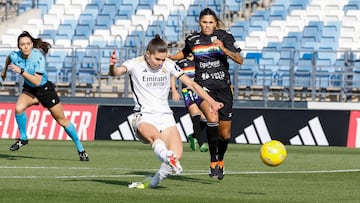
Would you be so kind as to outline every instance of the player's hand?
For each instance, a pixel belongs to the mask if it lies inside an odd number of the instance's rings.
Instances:
[[[210,112],[214,111],[218,111],[219,109],[223,108],[224,104],[220,102],[214,101],[214,102],[210,104]]]
[[[179,101],[181,97],[177,90],[173,90],[175,91],[172,91],[172,100],[175,101]]]
[[[4,80],[6,79],[6,69],[4,68],[1,73],[1,77],[3,81]]]
[[[215,39],[213,42],[213,44],[217,46],[221,49],[224,49],[225,48],[223,44],[223,42],[218,39]]]
[[[110,65],[115,65],[117,63],[117,59],[116,52],[114,49],[110,57]]]
[[[14,64],[10,64],[9,63],[8,68],[11,68],[9,69],[16,73],[20,74],[21,72],[21,68],[18,66]]]

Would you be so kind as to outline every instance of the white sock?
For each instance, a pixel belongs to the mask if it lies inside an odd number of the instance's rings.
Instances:
[[[155,154],[160,161],[162,162],[166,162],[167,157],[166,154],[168,150],[166,147],[165,142],[160,139],[157,139],[153,142],[152,147],[153,149]]]
[[[158,184],[170,174],[172,173],[172,167],[167,164],[163,162],[161,165],[159,170],[152,179],[150,183],[149,182],[149,187],[152,188],[158,187],[157,186]]]

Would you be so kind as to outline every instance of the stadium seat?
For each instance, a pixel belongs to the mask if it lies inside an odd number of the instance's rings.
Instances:
[[[245,28],[245,27],[238,25],[234,25],[229,28],[230,31],[233,35],[235,39],[240,41],[244,41],[246,36],[247,36],[247,32]]]
[[[239,69],[238,74],[238,80],[239,84],[237,85],[241,86],[245,86],[249,87],[253,84],[254,76],[254,72],[250,69]]]
[[[272,85],[273,77],[273,73],[271,69],[259,69],[255,74],[254,76],[254,80],[253,85],[260,86],[270,86]]]
[[[69,39],[72,39],[72,37],[74,33],[74,28],[73,30],[72,25],[68,24],[60,24],[58,28],[58,30],[57,34],[63,35],[67,35],[65,36]]]
[[[169,25],[165,26],[164,36],[165,36],[168,42],[178,42],[179,40],[179,35],[177,31],[176,33],[176,26],[172,26]]]
[[[99,13],[100,8],[98,4],[87,4],[84,11],[83,10],[82,14],[87,14],[92,15],[92,18],[95,19]]]
[[[60,70],[62,67],[62,61],[60,56],[56,55],[50,55],[48,56],[47,57],[47,66],[48,68],[52,68],[58,70]]]

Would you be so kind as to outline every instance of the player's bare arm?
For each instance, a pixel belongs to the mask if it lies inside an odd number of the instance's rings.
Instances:
[[[111,55],[110,58],[109,74],[112,76],[124,75],[127,72],[127,68],[123,66],[117,67],[116,68],[116,63],[118,62],[117,58],[116,51],[114,50]]]
[[[176,81],[175,77],[172,76],[171,79],[171,88],[172,100],[177,101],[179,101],[181,96],[180,95],[176,86]]]
[[[240,54],[239,52],[233,52],[229,50],[225,47],[224,48],[223,41],[222,43],[219,39],[215,39],[213,43],[218,46],[221,50],[235,62],[239,64],[243,64],[243,58]]]
[[[218,102],[208,95],[207,93],[202,87],[192,80],[186,75],[183,75],[179,77],[179,80],[186,85],[187,85],[187,87],[191,89],[203,99],[209,103],[211,108],[211,109],[216,111],[220,109],[224,106],[223,103]]]
[[[36,86],[40,86],[42,78],[42,75],[40,74],[34,73],[34,75],[28,73],[18,66],[14,64],[9,64],[7,67],[14,72],[17,73],[21,75],[30,82],[34,85]]]
[[[7,55],[4,67],[1,73],[1,77],[3,81],[4,80],[6,79],[6,75],[8,67],[8,66],[11,62],[10,61],[10,57],[8,56]]]
[[[184,58],[185,58],[184,53],[182,51],[178,51],[178,52],[168,57],[171,58],[169,59],[176,61],[176,60],[180,60]]]

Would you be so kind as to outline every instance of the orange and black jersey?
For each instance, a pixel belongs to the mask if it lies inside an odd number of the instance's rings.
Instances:
[[[213,44],[214,39],[218,39],[223,42],[225,48],[233,52],[239,52],[241,51],[240,47],[236,47],[236,42],[232,34],[224,30],[218,29],[220,30],[215,30],[213,34],[209,36],[206,36],[199,32],[191,34],[186,38],[185,42],[185,46],[182,51],[186,57],[190,53],[194,54],[195,70],[195,81],[202,86],[211,89],[215,89],[228,87],[231,83],[230,79],[228,58],[221,49],[217,46]]]

